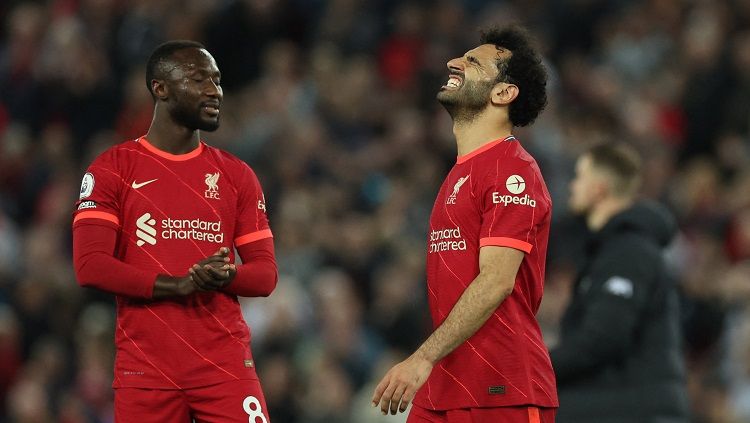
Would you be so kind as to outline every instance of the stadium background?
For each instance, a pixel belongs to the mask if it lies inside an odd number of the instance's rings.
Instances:
[[[281,276],[277,291],[268,299],[241,301],[253,330],[254,350],[274,423],[400,422],[404,417],[382,418],[368,405],[373,384],[389,365],[413,349],[427,334],[423,268],[427,219],[438,185],[456,158],[449,118],[433,97],[447,77],[445,62],[477,43],[477,29],[491,23],[523,22],[539,36],[550,69],[549,107],[534,126],[516,133],[540,163],[555,202],[545,301],[539,316],[549,343],[555,343],[556,324],[566,300],[583,226],[565,214],[567,188],[576,154],[595,141],[616,140],[632,143],[646,156],[645,196],[667,203],[679,220],[681,232],[669,255],[684,296],[684,335],[694,422],[750,422],[750,0],[520,0],[516,1],[194,0],[3,0],[0,4],[0,402],[0,423],[112,422],[113,301],[110,296],[77,287],[71,267],[70,216],[85,165],[110,145],[145,133],[153,108],[144,81],[144,60],[155,45],[167,39],[184,38],[205,42],[222,69],[225,98],[220,131],[203,134],[208,142],[233,152],[255,168],[265,188]]]

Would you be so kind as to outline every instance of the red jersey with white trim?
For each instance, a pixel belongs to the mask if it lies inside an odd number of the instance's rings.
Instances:
[[[476,333],[435,365],[427,381],[418,392],[414,402],[421,407],[437,410],[463,408],[529,405],[556,407],[558,403],[554,373],[535,315],[542,299],[547,245],[551,218],[551,199],[537,164],[513,136],[488,144],[459,159],[441,186],[431,215],[427,260],[427,280],[429,304],[434,327],[438,327],[446,318],[466,288],[479,275],[479,249],[485,246],[513,247],[526,253],[517,274],[514,289]]]
[[[230,258],[234,263],[233,247],[272,236],[265,213],[265,201],[259,181],[249,166],[230,154],[202,143],[189,154],[174,155],[158,150],[144,138],[114,146],[94,160],[84,177],[73,225],[88,224],[106,225],[117,228],[118,236],[114,257],[140,269],[168,275],[185,276],[191,266],[225,246],[232,250]],[[200,292],[189,296],[150,301],[152,286],[148,286],[139,294],[142,298],[116,296],[117,316],[115,339],[117,349],[113,387],[179,389],[203,386],[225,381],[257,378],[250,349],[250,332],[243,318],[236,296],[225,292]]]

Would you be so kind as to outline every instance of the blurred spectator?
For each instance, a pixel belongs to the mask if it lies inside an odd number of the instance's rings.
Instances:
[[[575,177],[571,183],[570,210],[584,218],[590,234],[586,244],[586,260],[579,266],[570,301],[562,320],[559,344],[550,351],[560,397],[559,422],[618,422],[625,421],[654,422],[664,420],[688,423],[688,402],[679,326],[679,306],[676,285],[665,263],[662,250],[672,241],[677,229],[673,218],[661,207],[637,199],[641,181],[641,160],[633,149],[617,144],[600,144],[587,151],[577,160]]]

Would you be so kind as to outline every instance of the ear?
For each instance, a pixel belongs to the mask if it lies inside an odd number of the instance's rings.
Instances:
[[[600,176],[602,177],[597,178],[592,189],[597,200],[605,198],[611,195],[612,189],[612,181],[605,175]]]
[[[151,87],[155,97],[159,100],[166,100],[169,94],[167,85],[165,80],[153,79],[151,82]]]
[[[493,88],[491,92],[491,103],[494,105],[502,106],[510,104],[518,96],[519,90],[516,85],[504,82],[498,82]]]

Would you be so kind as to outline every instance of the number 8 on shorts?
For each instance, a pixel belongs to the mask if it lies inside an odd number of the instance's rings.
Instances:
[[[259,418],[261,423],[268,423],[262,411],[260,402],[256,397],[252,396],[247,396],[243,402],[243,407],[244,411],[248,414],[249,418],[249,423],[260,423],[255,419]]]

